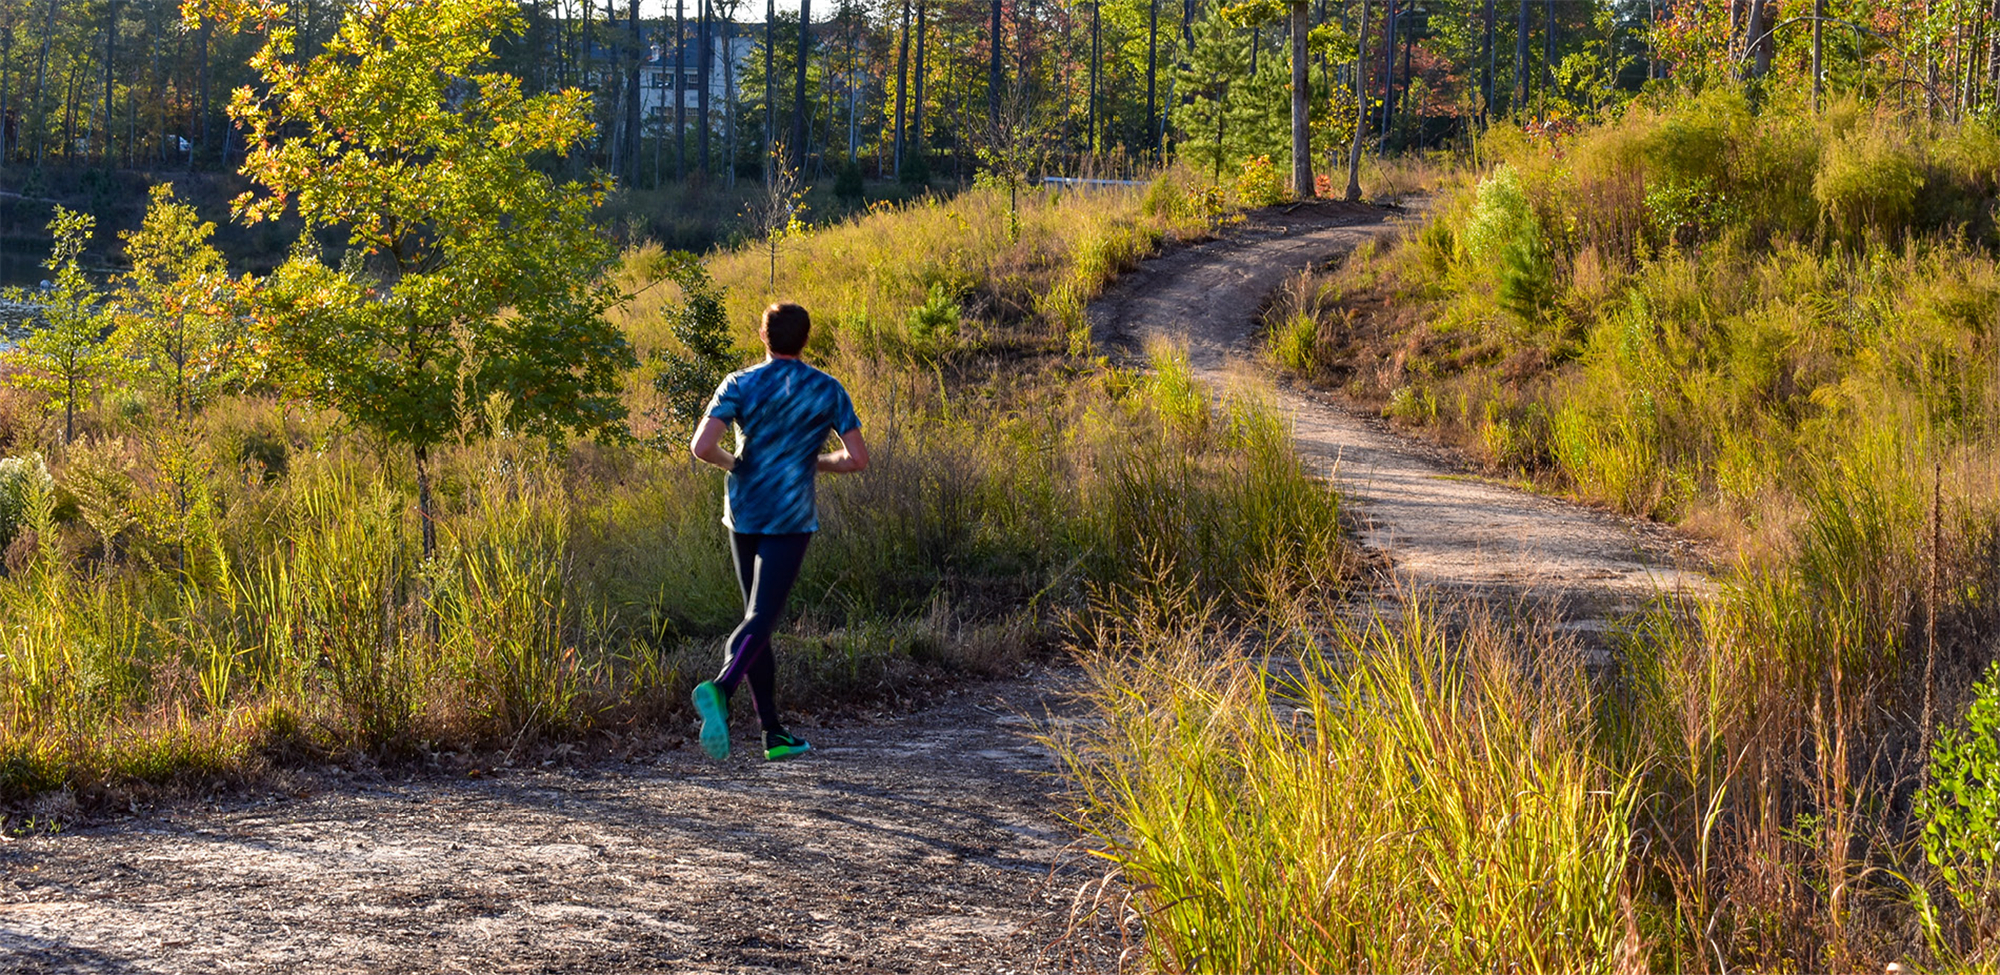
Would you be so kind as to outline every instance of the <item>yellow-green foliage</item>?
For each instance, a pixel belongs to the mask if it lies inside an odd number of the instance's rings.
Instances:
[[[1386,256],[1358,259],[1329,285],[1372,301],[1325,311],[1322,322],[1389,304],[1367,358],[1341,379],[1405,423],[1434,428],[1489,463],[1629,514],[1688,523],[1720,541],[1727,579],[1701,607],[1659,607],[1617,655],[1616,695],[1601,700],[1616,766],[1643,775],[1648,854],[1633,861],[1638,928],[1657,966],[1860,968],[1991,956],[1999,939],[1965,918],[1913,852],[1924,824],[1910,813],[1905,786],[1923,775],[1922,743],[1958,708],[1999,601],[1990,563],[2000,506],[1990,475],[2000,451],[2000,260],[1992,219],[2000,143],[1982,121],[1954,127],[1834,105],[1822,115],[1756,110],[1736,94],[1711,94],[1693,102],[1640,107],[1555,145],[1496,136],[1488,146],[1504,163],[1473,188],[1437,202],[1431,220]],[[1504,295],[1505,262],[1493,259],[1498,228],[1526,225],[1530,214],[1548,248],[1549,290],[1542,327],[1527,329]],[[1910,902],[1912,887],[1940,904],[1930,943]]]
[[[803,303],[815,317],[814,354],[822,359],[837,349],[863,356],[901,350],[900,325],[939,287],[952,294],[979,293],[992,303],[988,324],[1011,324],[1008,320],[1038,310],[1037,297],[1065,285],[1075,291],[1075,312],[1113,276],[1153,251],[1165,236],[1204,232],[1207,222],[1198,215],[1167,208],[1151,211],[1141,207],[1143,189],[1117,187],[1087,191],[1032,192],[1021,195],[1019,241],[1009,241],[1007,196],[1001,189],[976,188],[948,199],[931,197],[902,206],[885,206],[788,243],[780,256],[775,287],[767,285],[766,255],[756,249],[715,254],[708,262],[713,281],[727,289],[729,313],[747,349],[753,346],[758,313],[772,300]],[[669,342],[658,310],[678,297],[670,285],[649,290],[619,312],[642,354]],[[1066,339],[1073,322],[1059,322],[1053,334]],[[628,275],[637,275],[645,261],[628,259]]]
[[[1237,196],[1248,206],[1271,206],[1291,197],[1268,154],[1246,160],[1242,165],[1235,187]]]
[[[720,476],[684,456],[685,430],[660,430],[666,451],[638,444],[551,444],[516,430],[499,401],[466,407],[481,434],[434,456],[440,523],[438,556],[422,558],[408,461],[371,450],[325,413],[252,395],[226,399],[192,419],[201,457],[183,516],[148,439],[165,406],[138,396],[131,410],[86,412],[78,445],[6,488],[14,538],[0,596],[0,797],[140,777],[243,771],[274,755],[493,745],[659,721],[677,714],[689,683],[715,666],[716,641],[741,615],[720,524]],[[808,706],[894,686],[923,670],[996,671],[1035,649],[1055,611],[1078,607],[1084,586],[1130,579],[1133,554],[1156,544],[1181,556],[1177,577],[1206,595],[1246,605],[1338,578],[1344,565],[1333,493],[1301,468],[1280,425],[1239,397],[1210,420],[1207,394],[1187,383],[1167,393],[1122,371],[1044,351],[1068,339],[1027,318],[1025,293],[1069,281],[1081,301],[1180,225],[1144,214],[1137,192],[1026,196],[1021,241],[1005,243],[1004,201],[985,193],[871,214],[788,243],[779,284],[816,313],[814,359],[839,375],[856,398],[875,460],[864,476],[823,480],[822,529],[796,592],[799,627],[781,638],[786,699]],[[765,269],[757,252],[713,256],[739,342],[753,335]],[[999,374],[961,366],[954,356],[982,339],[1027,347]],[[640,344],[668,341],[655,288],[623,323]],[[650,383],[632,383],[634,413],[657,406]],[[963,314],[956,340],[936,321]]]
[[[1190,593],[1157,586],[1145,592],[1122,591],[1105,606],[1086,660],[1087,692],[1103,723],[1055,738],[1080,787],[1085,820],[1140,893],[1146,948],[1158,970],[1238,972],[1403,971],[1603,971],[1634,960],[1626,879],[1638,796],[1634,776],[1598,764],[1589,745],[1595,732],[1590,699],[1579,674],[1549,657],[1531,674],[1511,640],[1488,624],[1448,637],[1434,608],[1414,608],[1401,619],[1297,628],[1318,613],[1268,620],[1284,642],[1261,650],[1297,652],[1296,663],[1257,657]]]

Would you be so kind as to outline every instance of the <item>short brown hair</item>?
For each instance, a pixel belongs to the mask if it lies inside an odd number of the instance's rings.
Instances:
[[[788,301],[770,304],[764,311],[762,325],[765,340],[771,352],[782,355],[797,355],[804,349],[809,336],[811,323],[809,314],[803,306]]]

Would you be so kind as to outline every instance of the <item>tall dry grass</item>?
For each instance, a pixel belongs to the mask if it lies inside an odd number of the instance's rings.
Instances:
[[[322,412],[250,390],[203,415],[188,516],[174,510],[153,434],[157,404],[109,390],[66,450],[31,410],[15,413],[6,451],[47,460],[0,467],[7,569],[0,583],[0,795],[254,771],[273,760],[531,746],[554,739],[651,733],[683,718],[685,689],[715,666],[716,642],[735,622],[741,606],[719,523],[720,477],[683,456],[684,431],[660,430],[665,450],[637,443],[554,443],[508,434],[504,408],[469,403],[468,421],[500,434],[440,451],[441,548],[434,559],[420,556],[407,466]],[[781,286],[816,312],[814,358],[849,385],[875,450],[868,474],[822,485],[823,525],[794,596],[798,623],[782,637],[781,695],[807,710],[955,674],[1004,672],[1050,647],[1052,619],[1081,603],[1086,588],[1128,578],[1146,547],[1186,547],[1185,580],[1207,595],[1248,604],[1283,586],[1270,567],[1304,556],[1338,570],[1337,505],[1329,490],[1298,467],[1277,424],[1247,401],[1210,426],[1190,427],[1184,399],[1142,375],[1069,353],[1071,325],[1041,317],[1024,296],[1066,281],[1081,301],[1171,233],[1203,231],[1207,218],[1139,194],[1026,196],[1020,239],[1006,240],[1004,199],[986,194],[877,212],[787,242]],[[743,339],[766,299],[754,252],[711,257]],[[901,329],[944,280],[966,327],[947,347],[913,345]],[[658,318],[675,297],[653,288],[622,312],[639,345],[672,344]],[[629,403],[639,419],[657,405],[641,375]]]
[[[1274,348],[1295,368],[1455,444],[1491,466],[1626,513],[1680,523],[1716,542],[1730,576],[1709,605],[1658,608],[1619,655],[1617,682],[1598,703],[1619,743],[1619,762],[1644,782],[1635,822],[1650,850],[1634,864],[1633,898],[1647,952],[1658,967],[1854,969],[1901,964],[1949,967],[1992,956],[1994,944],[1924,843],[1934,821],[1913,811],[1912,797],[1935,778],[1931,744],[1962,719],[1974,679],[1992,659],[2000,454],[2000,364],[1988,325],[2000,315],[1991,211],[2000,146],[1981,122],[1954,128],[1841,105],[1820,116],[1754,110],[1723,93],[1694,102],[1640,105],[1618,120],[1561,141],[1489,140],[1494,169],[1435,203],[1431,217],[1391,249],[1361,253],[1336,273],[1303,279],[1273,311]]]
[[[1053,738],[1080,789],[1081,818],[1134,889],[1149,966],[1165,971],[1598,971],[1641,967],[1644,949],[1633,899],[1631,863],[1644,841],[1637,817],[1642,779],[1599,748],[1597,702],[1572,647],[1520,639],[1482,618],[1465,627],[1457,615],[1414,600],[1401,617],[1352,622],[1327,603],[1294,600],[1273,611],[1270,639],[1252,641],[1193,592],[1156,579],[1150,586],[1111,589],[1085,642],[1086,690],[1102,723],[1073,726]]]

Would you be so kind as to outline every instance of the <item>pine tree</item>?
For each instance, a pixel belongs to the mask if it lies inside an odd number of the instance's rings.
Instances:
[[[1240,29],[1219,13],[1211,13],[1200,20],[1191,59],[1179,75],[1179,86],[1188,99],[1176,109],[1175,127],[1183,134],[1179,152],[1209,169],[1215,182],[1219,183],[1224,166],[1236,156],[1235,145],[1241,142],[1240,125],[1232,131],[1232,116],[1242,115],[1242,99],[1231,100],[1232,87],[1249,73],[1250,44]]]

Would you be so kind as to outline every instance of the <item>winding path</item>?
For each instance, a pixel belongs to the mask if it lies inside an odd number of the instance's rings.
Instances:
[[[1680,567],[1671,534],[1653,526],[1513,488],[1466,472],[1443,459],[1435,449],[1390,432],[1380,420],[1359,416],[1322,392],[1281,385],[1274,393],[1277,408],[1291,422],[1299,451],[1313,466],[1334,479],[1355,518],[1361,543],[1389,560],[1400,592],[1426,591],[1530,608],[1538,617],[1590,640],[1657,594],[1706,589],[1703,574]],[[1118,283],[1090,308],[1095,340],[1133,354],[1151,339],[1185,345],[1191,370],[1217,390],[1265,372],[1257,315],[1278,287],[1301,270],[1344,256],[1360,243],[1393,231],[1402,217],[1395,211],[1360,205],[1318,203],[1260,211],[1239,232],[1150,261]]]
[[[742,756],[718,767],[687,746],[571,769],[558,757],[509,766],[490,756],[383,774],[363,767],[276,776],[261,793],[183,800],[50,833],[0,839],[0,971],[113,973],[522,972],[1070,972],[1115,968],[1116,938],[1097,925],[1072,933],[1068,918],[1102,876],[1077,856],[1059,814],[1057,767],[1023,734],[1025,719],[1056,706],[1062,673],[1042,673],[962,690],[913,714],[851,716],[806,730],[826,748],[816,758],[771,767]],[[1663,587],[1700,584],[1699,577],[1672,570],[1657,537],[1615,518],[1461,475],[1423,449],[1306,392],[1278,391],[1303,453],[1335,477],[1359,511],[1361,536],[1413,584],[1552,601],[1565,624],[1588,630]],[[1384,210],[1326,205],[1263,212],[1225,238],[1149,261],[1092,307],[1098,340],[1129,348],[1150,335],[1186,341],[1194,369],[1217,384],[1255,365],[1254,315],[1282,279],[1393,227]]]

